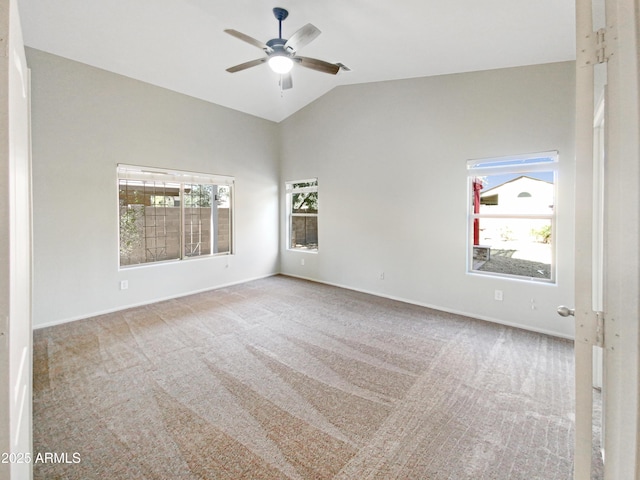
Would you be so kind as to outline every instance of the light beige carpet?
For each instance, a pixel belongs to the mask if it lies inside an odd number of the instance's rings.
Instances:
[[[34,333],[34,452],[79,453],[80,462],[34,464],[35,479],[476,479],[569,480],[572,476],[573,422],[573,345],[568,341],[314,283],[280,276],[40,330]]]

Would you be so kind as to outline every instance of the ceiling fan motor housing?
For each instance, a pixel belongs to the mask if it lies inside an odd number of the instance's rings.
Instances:
[[[269,47],[272,51],[271,55],[284,55],[289,56],[289,52],[285,49],[285,45],[288,40],[281,38],[276,38],[270,40],[266,42],[267,47]],[[267,53],[270,51],[265,49]]]

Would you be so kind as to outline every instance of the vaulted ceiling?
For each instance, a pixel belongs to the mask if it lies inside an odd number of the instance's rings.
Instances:
[[[274,0],[270,3],[263,0],[18,0],[25,42],[28,46],[277,122],[282,120],[337,86],[571,60],[575,59],[574,0],[398,0],[394,1],[374,0]],[[281,91],[278,76],[265,64],[233,74],[224,70],[228,67],[265,56],[261,50],[224,33],[224,29],[235,29],[263,42],[278,37],[278,23],[272,12],[273,7],[285,7],[290,13],[282,26],[285,39],[309,22],[322,30],[322,34],[299,51],[301,55],[344,64],[352,70],[331,75],[295,66],[292,73],[293,89]]]

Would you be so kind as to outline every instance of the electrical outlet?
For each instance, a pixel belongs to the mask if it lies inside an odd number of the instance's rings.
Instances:
[[[494,295],[494,299],[497,301],[503,301],[503,291],[501,290],[495,290]]]
[[[384,271],[380,271],[382,272],[379,272],[379,277],[378,275],[379,280],[384,280],[385,276],[385,275]]]
[[[124,290],[128,289],[128,280],[124,280],[120,281],[120,290]]]
[[[305,260],[303,257],[300,261],[300,265],[304,266],[305,264]]]

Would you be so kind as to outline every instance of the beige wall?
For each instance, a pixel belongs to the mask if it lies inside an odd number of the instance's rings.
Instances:
[[[568,337],[573,336],[573,325],[555,314],[556,306],[573,302],[574,71],[572,62],[397,81],[338,87],[280,124],[276,124],[31,49],[27,54],[34,73],[34,179],[36,280],[35,321],[38,326],[281,272]],[[557,282],[554,286],[467,274],[466,160],[538,152],[558,149],[560,158],[558,211]],[[115,194],[115,163],[137,164],[236,176],[235,256],[200,260],[117,270],[117,201]],[[317,253],[289,252],[284,246],[284,190],[279,188],[287,179],[319,177],[321,212],[318,221],[320,246]],[[502,303],[493,300],[496,289],[504,291]],[[129,280],[129,290],[118,290],[120,280]],[[181,282],[164,282],[165,277],[181,278]],[[57,214],[44,214],[49,207]]]
[[[558,305],[573,303],[574,235],[574,62],[552,64],[338,87],[281,123],[282,141],[281,183],[300,178],[318,178],[320,212],[318,220],[319,248],[317,254],[289,251],[281,244],[281,271],[291,274],[540,331],[571,337],[574,330],[573,321],[560,318],[555,312]],[[467,160],[550,151],[559,150],[557,248],[557,284],[552,285],[467,274]],[[495,290],[503,290],[503,302],[494,301]]]
[[[34,290],[34,324],[40,326],[86,317],[99,313],[265,276],[278,272],[278,126],[274,123],[36,50],[27,49],[27,57],[33,77],[33,154],[35,275]],[[235,177],[235,255],[194,259],[167,264],[118,269],[118,196],[116,168],[119,163],[192,171]],[[128,280],[128,290],[119,290],[121,280]]]

